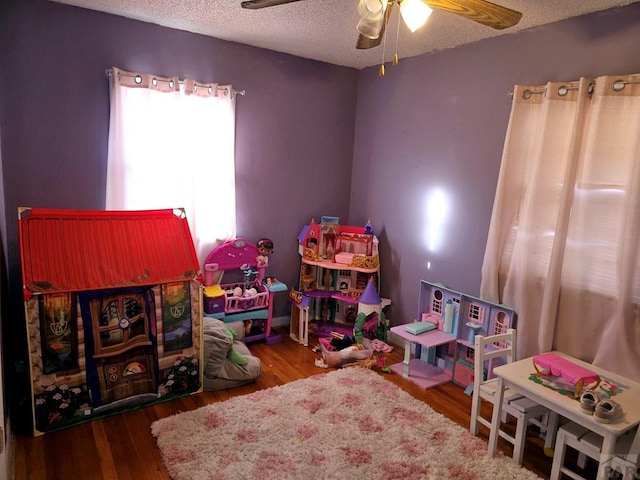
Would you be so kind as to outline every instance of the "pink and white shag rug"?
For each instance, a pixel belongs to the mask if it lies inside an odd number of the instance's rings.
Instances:
[[[511,458],[501,455],[492,458],[488,456],[486,443],[374,372],[360,368],[345,368],[202,407],[196,410],[177,414],[154,422],[151,427],[167,469],[174,480],[276,480],[286,479],[413,480],[417,479],[512,480],[538,480],[537,475],[517,465]]]

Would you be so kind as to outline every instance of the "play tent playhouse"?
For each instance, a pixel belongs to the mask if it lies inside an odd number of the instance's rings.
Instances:
[[[201,391],[202,289],[198,281],[199,265],[184,212],[180,209],[124,212],[108,211],[86,211],[22,208],[18,211],[24,299],[28,338],[34,435],[41,434],[114,413]]]

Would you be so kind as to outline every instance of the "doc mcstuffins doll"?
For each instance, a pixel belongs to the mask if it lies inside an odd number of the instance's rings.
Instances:
[[[258,267],[266,267],[268,264],[268,256],[272,254],[274,249],[273,241],[267,238],[263,238],[257,241],[256,246],[259,254],[256,259]]]

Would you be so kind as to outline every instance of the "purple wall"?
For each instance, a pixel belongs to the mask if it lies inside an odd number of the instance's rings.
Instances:
[[[104,208],[108,118],[108,83],[104,72],[109,66],[230,83],[248,93],[237,102],[238,234],[253,240],[266,236],[274,238],[277,253],[272,258],[273,273],[285,279],[296,279],[297,259],[295,239],[302,224],[321,214],[347,215],[354,130],[357,71],[339,67],[73,7],[40,1],[15,3],[4,16],[0,31],[3,48],[0,81],[2,99],[2,149],[11,264],[17,266],[15,210],[22,205],[79,209]]]
[[[0,4],[0,151],[4,181],[4,210],[0,213],[8,251],[9,312],[4,317],[5,352],[8,370],[13,369],[13,360],[26,357],[16,208],[23,206],[78,209],[104,209],[109,111],[108,82],[104,70],[114,65],[122,68],[231,84],[247,93],[237,101],[237,177],[238,235],[254,241],[266,236],[274,239],[275,249],[268,272],[289,284],[297,282],[299,263],[296,238],[301,227],[311,219],[326,215],[348,216],[358,71],[336,66],[42,0],[3,0]],[[289,307],[286,296],[276,299],[275,315],[288,315]],[[216,192],[212,190],[211,199],[215,202]]]
[[[264,236],[273,238],[277,251],[271,259],[272,273],[288,282],[297,278],[296,236],[304,223],[324,213],[347,217],[355,120],[357,70],[318,62],[51,2],[27,0],[10,2],[0,17],[0,120],[11,283],[19,282],[16,210],[18,206],[88,209],[104,209],[109,110],[108,83],[104,70],[110,66],[233,84],[235,88],[247,92],[237,100],[237,176],[238,234],[254,241]]]
[[[389,317],[393,323],[405,323],[416,317],[419,279],[442,283],[450,288],[474,295],[479,295],[482,262],[511,103],[508,93],[517,84],[539,85],[549,81],[574,80],[584,76],[640,72],[640,2],[630,6],[577,18],[515,34],[507,35],[424,56],[401,60],[397,67],[388,66],[385,77],[379,79],[377,67],[363,70],[359,78],[353,173],[349,223],[359,223],[371,217],[380,237],[382,293],[394,301]],[[429,250],[424,236],[427,229],[426,198],[435,189],[442,189],[449,199],[449,215],[441,231],[443,245],[436,251]]]

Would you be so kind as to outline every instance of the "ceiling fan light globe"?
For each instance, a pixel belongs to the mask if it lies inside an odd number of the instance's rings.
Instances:
[[[377,39],[380,35],[384,21],[384,15],[382,14],[376,17],[371,17],[365,16],[361,18],[357,25],[357,29],[359,33],[365,37],[372,39]]]
[[[359,0],[358,5],[358,10],[361,16],[376,16],[381,14],[385,11],[387,6],[388,0]]]
[[[400,7],[400,12],[404,22],[412,33],[425,24],[432,12],[432,9],[421,0],[402,0]]]

